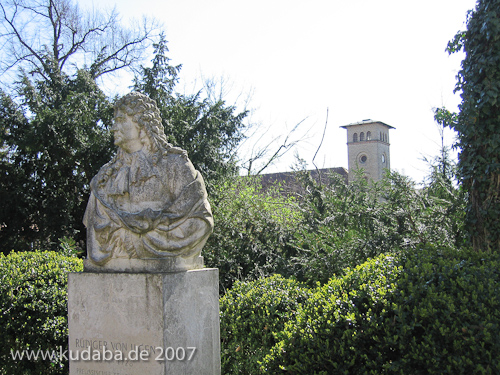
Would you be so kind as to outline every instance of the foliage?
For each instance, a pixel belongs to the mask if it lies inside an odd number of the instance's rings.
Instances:
[[[125,67],[132,67],[141,61],[143,53],[156,27],[155,21],[145,19],[140,27],[136,25],[129,30],[121,25],[115,10],[107,14],[94,9],[92,13],[83,12],[72,0],[28,1],[8,0],[0,4],[0,42],[10,51],[2,61],[2,73],[19,67],[19,77],[12,90],[6,91],[7,82],[3,82],[4,91],[0,93],[0,243],[3,252],[31,249],[41,244],[46,248],[57,249],[57,239],[66,236],[74,238],[80,246],[85,238],[85,231],[81,222],[89,192],[89,182],[103,164],[109,160],[114,149],[109,130],[112,117],[112,105],[95,82],[98,77]]]
[[[193,95],[185,95],[174,92],[181,66],[173,66],[169,63],[167,43],[162,33],[159,42],[155,44],[155,55],[152,61],[152,67],[142,67],[141,75],[135,77],[134,89],[143,93],[154,99],[159,107],[166,135],[169,142],[186,150],[195,168],[201,172],[206,182],[210,193],[216,181],[220,181],[229,176],[233,176],[237,173],[236,156],[236,150],[243,138],[244,121],[247,116],[247,111],[238,113],[235,106],[228,106],[221,98],[212,100],[208,97],[203,99],[201,91]]]
[[[500,372],[500,348],[499,323],[500,314],[499,271],[500,259],[498,255],[491,256],[485,253],[476,254],[469,251],[457,252],[453,249],[439,248],[428,246],[413,254],[409,254],[403,264],[404,271],[397,283],[397,292],[392,300],[395,316],[387,316],[383,324],[386,330],[384,335],[387,339],[386,345],[396,352],[395,360],[387,366],[387,373],[408,374],[407,369],[412,369],[414,373],[440,374],[444,373],[463,374],[494,374]],[[391,327],[390,321],[400,322]]]
[[[17,105],[13,99],[3,93],[0,123],[4,133],[4,146],[7,150],[0,164],[1,179],[0,192],[2,207],[0,211],[0,221],[3,225],[0,232],[0,243],[4,251],[29,249],[35,243],[41,243],[52,248],[56,247],[57,239],[65,236],[74,237],[80,242],[84,240],[85,234],[82,220],[89,192],[89,182],[103,164],[109,160],[114,149],[109,131],[112,117],[112,106],[87,71],[80,70],[75,77],[62,76],[56,81],[41,81],[33,83],[25,76],[19,87],[21,105]]]
[[[301,215],[297,209],[296,200],[290,197],[280,195],[279,188],[263,191],[259,177],[228,178],[217,186],[212,195],[212,207],[215,225],[214,231],[203,250],[203,255],[207,266],[219,268],[221,292],[229,289],[236,280],[252,280],[278,273],[289,276],[292,271],[288,265],[292,249],[288,245],[295,228],[300,225]]]
[[[2,205],[0,212],[0,244],[5,253],[13,249],[26,250],[42,244],[47,248],[56,249],[57,239],[65,236],[74,238],[81,247],[85,241],[85,231],[82,220],[89,192],[89,182],[103,164],[109,160],[114,150],[110,133],[113,111],[112,105],[97,85],[93,73],[89,70],[78,70],[76,75],[70,77],[61,71],[62,65],[47,72],[47,78],[33,81],[25,74],[18,86],[18,95],[13,97],[1,92],[0,125],[0,171],[1,175],[0,194]],[[235,149],[242,138],[243,121],[247,112],[237,113],[234,107],[226,106],[222,100],[212,103],[208,99],[202,100],[199,93],[190,97],[173,93],[180,67],[173,67],[168,64],[166,42],[163,35],[155,46],[155,55],[152,68],[143,68],[143,78],[136,78],[136,88],[150,94],[159,104],[169,141],[188,150],[191,160],[210,184],[209,189],[217,181],[236,173]]]
[[[32,241],[32,232],[26,224],[30,209],[27,205],[23,205],[20,196],[30,188],[25,185],[25,175],[22,167],[14,162],[13,157],[13,151],[10,146],[11,128],[22,128],[26,126],[27,120],[22,112],[10,97],[0,90],[0,199],[0,245],[3,251],[7,251]],[[25,230],[19,230],[24,227],[28,228]]]
[[[332,175],[328,184],[317,184],[307,173],[303,177],[306,194],[301,202],[301,207],[306,221],[297,227],[292,245],[297,251],[293,266],[296,277],[313,285],[316,281],[325,282],[334,274],[342,274],[347,267],[355,267],[370,258],[385,253],[397,253],[406,249],[415,249],[418,244],[430,243],[447,245],[451,243],[461,246],[463,242],[462,234],[463,210],[464,198],[459,189],[442,179],[436,179],[422,189],[418,189],[415,183],[408,178],[393,172],[380,182],[369,182],[360,177],[348,184],[340,176]]]
[[[492,374],[500,372],[500,337],[498,333],[500,313],[499,273],[500,257],[429,246],[425,246],[399,257],[380,256],[346,272],[345,276],[332,278],[329,282],[313,291],[313,295],[299,307],[295,319],[286,323],[284,331],[278,335],[281,339],[264,360],[261,372],[277,374],[433,374]]]
[[[79,248],[76,242],[73,238],[64,237],[60,239],[59,240],[60,254],[65,256],[72,257],[82,257],[83,253],[83,249]]]
[[[326,284],[312,291],[312,295],[297,311],[296,319],[286,323],[284,331],[280,334],[281,340],[272,350],[270,355],[266,358],[264,367],[267,372],[275,374],[287,372],[291,374],[316,374],[320,373],[355,374],[371,358],[369,354],[377,355],[379,343],[380,329],[376,315],[390,308],[386,295],[394,291],[396,278],[401,271],[395,259],[389,256],[380,256],[353,269],[349,269],[343,277],[333,278]]]
[[[292,245],[298,250],[298,254],[295,258],[295,269],[294,274],[301,280],[307,281],[312,286],[316,281],[325,282],[334,274],[341,274],[345,268],[359,264],[371,257],[394,248],[394,226],[391,222],[391,218],[385,216],[384,207],[380,201],[381,193],[381,184],[370,185],[363,179],[359,179],[349,185],[339,175],[332,175],[328,184],[319,184],[311,178],[309,174],[304,174],[303,179],[307,192],[301,205],[306,220],[296,231]]]
[[[276,334],[282,331],[287,321],[294,319],[297,308],[309,297],[309,290],[300,283],[291,279],[286,279],[278,275],[268,277],[249,282],[242,282],[236,281],[232,289],[227,292],[220,300],[221,331],[222,345],[221,351],[222,367],[222,374],[259,374],[259,362],[277,342]]]
[[[83,268],[82,261],[76,258],[66,256],[53,252],[36,252],[10,253],[7,257],[0,253],[0,332],[0,374],[67,374],[67,363],[60,362],[38,361],[13,361],[10,350],[54,350],[58,351],[61,346],[65,352],[67,345],[67,272],[81,272]]]
[[[32,249],[42,244],[46,248],[57,249],[57,239],[65,236],[74,238],[80,247],[85,241],[85,230],[81,222],[89,192],[89,182],[103,164],[109,160],[114,150],[109,130],[112,120],[112,104],[95,83],[97,78],[122,68],[133,68],[141,62],[145,50],[157,27],[155,20],[144,19],[141,24],[132,23],[130,29],[122,27],[115,9],[107,14],[94,9],[91,14],[81,10],[72,0],[30,1],[7,0],[0,5],[0,39],[11,51],[2,62],[1,73],[7,72],[18,66],[20,75],[13,89],[0,91],[0,244],[3,252]],[[243,137],[245,111],[238,113],[234,106],[228,106],[221,100],[203,99],[201,93],[187,95],[173,94],[180,66],[171,66],[167,55],[166,41],[163,34],[155,45],[155,55],[152,68],[141,67],[141,73],[135,78],[135,88],[151,96],[159,105],[168,138],[170,142],[187,150],[194,165],[204,176],[210,192],[213,183],[237,172],[235,150]]]
[[[179,80],[178,75],[183,65],[174,66],[170,65],[170,58],[166,55],[169,51],[167,45],[164,33],[160,33],[159,39],[157,43],[153,43],[154,50],[154,54],[151,67],[141,66],[140,71],[140,75],[137,73],[134,78],[134,90],[142,92],[154,100],[159,108],[163,118],[165,118],[164,113],[167,108],[172,105],[175,98],[174,89]],[[171,132],[166,130],[168,136]]]
[[[431,173],[428,179],[432,186],[438,179],[450,186],[457,183],[457,179],[456,162],[450,157],[451,148],[445,144],[444,136],[445,128],[450,126],[456,122],[458,114],[450,112],[444,108],[437,108],[434,117],[438,125],[441,141],[440,153],[432,160],[425,158],[423,159],[431,165]]]
[[[349,184],[339,175],[330,175],[328,183],[320,184],[311,178],[309,172],[303,172],[298,182],[300,194],[296,196],[287,195],[281,187],[276,186],[272,189],[263,189],[259,178],[237,178],[218,185],[211,196],[215,225],[214,231],[203,251],[207,266],[220,268],[221,292],[230,287],[235,280],[252,280],[278,273],[285,277],[293,276],[311,286],[318,282],[327,282],[334,274],[341,275],[347,267],[355,267],[370,258],[385,253],[397,254],[408,249],[414,249],[419,245],[426,244],[464,246],[463,221],[465,200],[463,192],[439,173],[420,189],[408,178],[395,173],[388,174],[384,180],[373,184],[360,177]]]
[[[500,0],[479,0],[474,11],[469,13],[467,23],[467,31],[458,33],[454,40],[449,43],[447,50],[451,53],[464,49],[466,56],[462,62],[462,69],[458,72],[456,90],[461,92],[462,101],[459,107],[460,112],[456,118],[448,119],[448,125],[458,132],[458,141],[457,145],[460,149],[458,171],[463,188],[468,194],[466,225],[473,247],[477,250],[500,251],[500,69],[499,65],[500,53]]]

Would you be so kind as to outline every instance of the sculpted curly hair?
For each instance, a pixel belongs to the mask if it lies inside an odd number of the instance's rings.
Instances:
[[[149,139],[152,148],[151,153],[164,155],[168,152],[179,154],[186,154],[186,151],[177,147],[173,147],[167,140],[161,118],[160,113],[155,101],[142,93],[136,92],[131,92],[118,100],[115,105],[114,113],[116,117],[118,111],[122,111],[132,118],[141,128],[145,130],[145,134]],[[140,140],[144,143],[146,143],[144,139]]]

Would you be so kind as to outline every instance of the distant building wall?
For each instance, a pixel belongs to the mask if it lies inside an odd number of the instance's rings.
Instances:
[[[301,196],[305,194],[304,188],[299,179],[297,172],[282,172],[278,173],[262,174],[262,185],[264,190],[266,190],[270,187],[280,183],[282,187],[282,190],[285,194],[297,196]],[[337,168],[326,168],[308,171],[313,179],[324,184],[329,184],[329,177],[333,174],[337,174],[343,178],[347,183],[348,175],[348,171],[344,168],[341,167]]]

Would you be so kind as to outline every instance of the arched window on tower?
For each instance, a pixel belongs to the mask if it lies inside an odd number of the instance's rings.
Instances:
[[[353,136],[353,142],[358,142],[358,137],[357,133],[354,133]]]
[[[369,130],[366,135],[366,139],[367,141],[371,140],[371,133]]]
[[[365,137],[364,132],[361,132],[360,135],[360,141],[364,141],[365,139]]]

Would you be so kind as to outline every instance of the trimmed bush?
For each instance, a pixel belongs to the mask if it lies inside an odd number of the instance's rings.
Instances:
[[[384,346],[398,354],[392,361],[385,364],[388,374],[500,374],[500,253],[495,255],[471,253],[462,253],[451,250],[439,250],[428,248],[410,256],[406,261],[404,267],[405,271],[398,280],[397,291],[393,296],[394,311],[392,315],[386,315],[383,323],[385,328]]]
[[[301,303],[305,301],[310,294],[309,290],[300,283],[291,279],[286,279],[278,275],[249,282],[236,282],[233,288],[224,295],[220,301],[222,350],[222,374],[259,374],[259,363],[269,351],[271,347],[277,343],[276,334],[282,331],[286,322],[294,318],[296,311]]]
[[[55,252],[26,252],[18,253],[12,252],[8,256],[0,255],[0,374],[10,375],[25,374],[68,374],[67,362],[58,360],[52,361],[39,359],[35,361],[26,359],[14,361],[10,351],[32,350],[37,351],[53,350],[59,352],[60,347],[67,351],[67,272],[83,272],[83,264],[81,260],[76,258],[62,255]]]
[[[264,361],[262,371],[274,374],[500,374],[500,256],[489,256],[428,247],[398,258],[383,256],[373,259],[318,288],[312,297],[306,301],[297,313],[297,319],[286,324],[279,343],[274,346]]]
[[[383,356],[379,349],[380,339],[383,329],[378,317],[392,308],[387,296],[395,290],[395,283],[401,270],[392,256],[381,256],[370,260],[355,268],[347,270],[344,276],[338,278],[334,277],[326,284],[317,288],[309,299],[299,309],[296,320],[287,323],[281,340],[266,358],[264,367],[267,373],[308,374],[350,374],[361,373],[368,361],[373,362],[372,366],[378,369]]]

